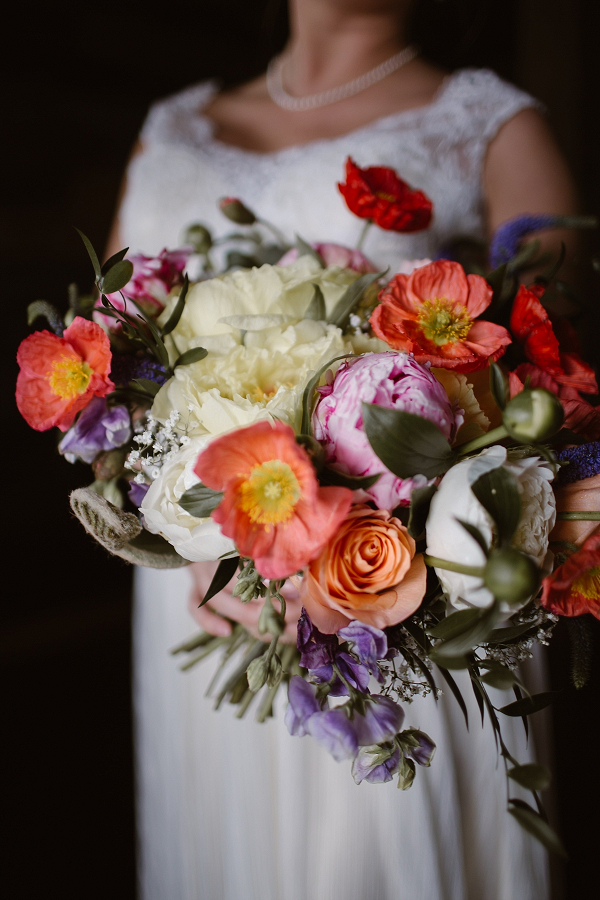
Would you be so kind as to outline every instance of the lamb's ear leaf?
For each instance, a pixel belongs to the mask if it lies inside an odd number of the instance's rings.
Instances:
[[[400,410],[385,408],[374,404],[362,403],[364,429],[372,448],[387,468],[400,478],[409,478],[419,474],[429,479],[445,473],[456,461],[457,456],[440,430],[435,424],[420,416]]]
[[[214,575],[210,585],[203,599],[198,608],[202,607],[205,604],[218,593],[225,588],[235,573],[238,567],[239,557],[229,557],[221,560]]]

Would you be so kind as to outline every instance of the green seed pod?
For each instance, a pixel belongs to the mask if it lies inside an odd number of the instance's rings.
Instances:
[[[557,397],[545,389],[538,388],[530,390],[524,390],[513,398],[506,406],[502,418],[503,424],[512,438],[525,443],[542,442],[553,436],[562,426],[564,419],[564,413],[562,405]]]
[[[492,551],[487,561],[484,572],[484,584],[494,595],[497,600],[512,604],[518,603],[533,595],[539,586],[539,570],[533,561],[526,555],[512,548],[497,548]]]

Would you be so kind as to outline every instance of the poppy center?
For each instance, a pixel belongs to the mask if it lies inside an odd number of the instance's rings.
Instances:
[[[288,464],[279,460],[270,460],[253,469],[248,478],[240,486],[240,507],[254,523],[267,526],[281,524],[291,519],[295,507],[301,496],[301,489],[295,474]]]
[[[71,400],[86,391],[93,372],[87,362],[76,360],[70,357],[64,357],[53,362],[51,371],[48,377],[49,386],[53,394],[65,400]]]
[[[384,200],[390,203],[396,202],[396,197],[392,194],[381,191],[376,191],[375,196],[380,199]]]
[[[464,340],[467,336],[471,326],[471,319],[465,307],[444,298],[438,298],[433,300],[425,300],[418,315],[418,322],[425,337],[429,341],[437,346],[442,346],[446,344]]]
[[[572,592],[578,593],[587,599],[600,600],[600,566],[595,566],[584,572],[576,578],[572,584]]]

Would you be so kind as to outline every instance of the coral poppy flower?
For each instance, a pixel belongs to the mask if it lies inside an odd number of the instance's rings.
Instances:
[[[351,211],[360,218],[371,219],[382,229],[408,233],[423,230],[429,227],[432,215],[432,203],[424,193],[418,190],[413,190],[391,168],[378,166],[360,169],[349,156],[346,162],[346,183],[338,183],[338,187]]]
[[[550,375],[560,384],[572,387],[585,393],[598,393],[598,388],[593,369],[581,358],[577,338],[574,330],[567,320],[560,319],[561,344],[555,335],[551,318],[539,299],[544,289],[536,285],[529,287],[522,285],[516,295],[511,313],[510,328],[514,336],[522,345],[527,358]]]
[[[600,533],[595,532],[585,541],[580,549],[572,555],[549,576],[543,580],[542,606],[556,615],[572,617],[590,613],[600,620]]]
[[[501,326],[487,321],[474,321],[490,304],[493,291],[484,278],[473,274],[467,275],[460,264],[445,260],[438,260],[414,270],[410,275],[397,274],[380,294],[381,302],[369,320],[375,334],[393,348],[413,353],[419,363],[430,362],[433,366],[452,369],[458,372],[471,372],[485,367],[502,355],[511,339],[507,330]]]
[[[233,539],[241,555],[254,559],[257,570],[264,578],[279,579],[292,575],[316,557],[347,515],[352,499],[352,491],[341,487],[319,487],[309,455],[297,444],[293,430],[280,422],[260,421],[246,428],[237,430],[217,438],[200,454],[194,471],[207,487],[224,492],[224,498],[211,516],[219,524],[224,535]]]
[[[108,377],[111,367],[110,341],[100,325],[77,316],[60,337],[45,330],[32,334],[21,343],[16,357],[21,369],[17,380],[16,397],[19,410],[29,425],[36,430],[44,431],[56,425],[64,432],[71,426],[78,412],[86,406],[94,396],[104,397],[114,389],[114,385]]]

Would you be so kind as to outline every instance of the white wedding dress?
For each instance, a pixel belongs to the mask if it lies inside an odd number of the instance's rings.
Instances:
[[[186,607],[190,574],[185,569],[168,571],[140,570],[137,574],[134,639],[140,882],[142,900],[543,900],[549,893],[546,854],[506,812],[505,778],[488,724],[483,730],[469,685],[462,682],[470,716],[469,733],[455,699],[445,690],[437,706],[430,696],[406,707],[406,723],[430,734],[439,747],[431,768],[418,770],[413,789],[401,794],[393,783],[355,786],[347,764],[337,763],[310,738],[289,737],[279,712],[273,721],[258,726],[251,715],[239,722],[230,706],[215,713],[204,693],[214,666],[210,661],[183,675],[168,650],[196,630]],[[454,235],[482,236],[481,172],[487,145],[505,121],[536,101],[486,71],[464,70],[449,77],[433,102],[426,107],[387,116],[349,134],[263,155],[216,141],[202,107],[217,90],[214,84],[197,85],[153,107],[142,131],[143,152],[132,161],[120,220],[124,241],[134,250],[151,254],[180,245],[182,228],[201,220],[218,236],[232,230],[216,206],[220,196],[236,196],[288,235],[355,246],[363,224],[348,211],[336,187],[350,154],[360,166],[390,165],[413,186],[424,190],[435,203],[432,229],[408,236],[371,228],[364,250],[379,267],[396,266],[404,259],[432,256],[439,245]],[[529,760],[520,720],[501,717],[507,744],[521,762]]]

